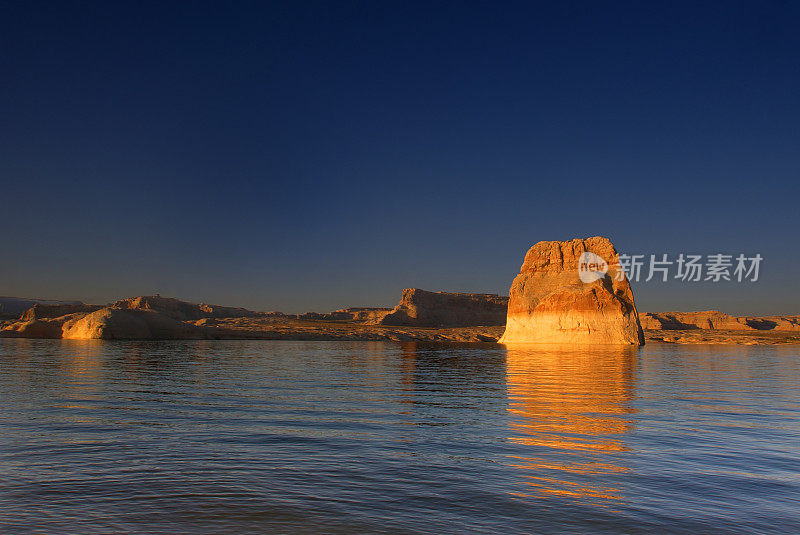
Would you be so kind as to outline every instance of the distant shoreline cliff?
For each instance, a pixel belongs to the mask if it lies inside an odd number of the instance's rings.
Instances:
[[[325,313],[285,314],[278,312],[257,312],[241,308],[192,303],[159,296],[140,296],[105,305],[89,305],[78,302],[39,301],[16,317],[0,321],[0,337],[91,339],[260,339],[425,341],[436,342],[496,342],[504,332],[507,297],[488,294],[433,292],[406,288],[398,305],[394,308],[366,307],[351,307]],[[800,315],[750,316],[732,316],[716,311],[676,312],[641,313],[640,317],[647,342],[682,343],[784,344],[800,342]]]
[[[731,317],[718,311],[650,313],[639,314],[629,282],[620,267],[618,251],[607,237],[597,236],[566,241],[539,241],[527,250],[521,268],[511,284],[509,297],[492,294],[434,292],[408,287],[395,308],[351,307],[327,313],[310,312],[294,315],[277,312],[259,312],[236,307],[192,303],[158,295],[133,297],[104,305],[91,305],[76,301],[41,301],[0,297],[0,306],[24,312],[15,320],[13,314],[0,321],[0,337],[93,340],[246,339],[438,341],[447,342],[499,342],[504,344],[643,345],[646,340],[670,343],[797,343],[800,337],[800,316]],[[712,333],[699,336],[692,331]]]

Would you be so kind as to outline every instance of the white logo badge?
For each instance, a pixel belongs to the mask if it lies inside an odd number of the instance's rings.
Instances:
[[[596,254],[588,251],[581,253],[578,265],[578,271],[581,282],[590,283],[602,279],[608,271],[608,264],[603,258]]]

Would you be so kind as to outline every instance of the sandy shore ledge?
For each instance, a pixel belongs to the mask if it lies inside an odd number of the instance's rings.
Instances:
[[[210,321],[199,321],[197,336],[187,336],[188,339],[253,339],[278,340],[401,341],[456,342],[496,342],[504,332],[506,326],[450,327],[407,327],[374,325],[341,321],[326,321],[277,318],[224,318]],[[777,345],[800,344],[800,332],[783,332],[727,330],[694,330],[645,330],[646,344],[724,344],[747,345]],[[4,327],[8,322],[0,322],[0,328]]]
[[[216,328],[220,338],[311,340],[368,340],[464,342],[496,342],[505,330],[504,326],[435,328],[413,327],[395,327],[335,322],[300,320],[265,320],[258,318],[236,318],[229,320],[218,320]],[[697,344],[728,344],[747,345],[800,344],[800,332],[775,332],[696,329],[698,330],[645,330],[646,343]]]

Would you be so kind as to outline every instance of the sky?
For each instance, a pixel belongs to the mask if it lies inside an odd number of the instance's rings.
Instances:
[[[0,180],[2,224],[0,295],[71,299],[100,303],[135,295],[160,293],[189,300],[286,312],[325,311],[347,306],[394,306],[403,287],[506,294],[528,248],[536,242],[604,235],[627,254],[762,254],[758,282],[634,282],[633,288],[640,311],[719,309],[732,314],[800,313],[798,210],[800,184],[800,1],[758,2],[533,2],[529,3],[357,2],[133,2],[3,2],[0,9]]]

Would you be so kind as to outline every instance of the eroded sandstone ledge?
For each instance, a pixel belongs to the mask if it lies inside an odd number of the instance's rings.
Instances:
[[[399,305],[381,319],[380,324],[385,325],[435,327],[499,326],[505,324],[508,304],[508,297],[490,294],[432,292],[414,288],[404,289]]]

